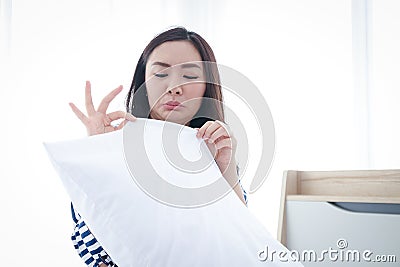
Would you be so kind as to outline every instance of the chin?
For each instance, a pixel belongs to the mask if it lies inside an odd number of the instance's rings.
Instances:
[[[165,121],[174,122],[172,123],[184,124],[182,120],[183,119],[175,118],[174,118],[171,116],[167,118],[166,117]]]
[[[180,116],[169,115],[171,116],[166,116],[164,120],[166,121],[173,122],[175,123],[184,125],[190,121],[191,120],[184,117]]]

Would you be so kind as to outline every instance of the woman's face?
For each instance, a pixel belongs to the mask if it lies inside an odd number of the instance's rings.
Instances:
[[[152,119],[164,120],[187,125],[196,113],[199,110],[206,87],[202,63],[197,61],[201,61],[201,57],[195,46],[188,41],[183,40],[181,41],[170,41],[163,43],[154,49],[150,55],[146,65],[145,77],[147,92],[150,108],[150,115]]]

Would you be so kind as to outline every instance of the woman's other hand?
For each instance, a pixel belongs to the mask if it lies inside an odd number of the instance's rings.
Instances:
[[[237,144],[236,138],[234,137],[232,132],[229,129],[228,125],[218,120],[214,121],[209,121],[204,124],[201,128],[195,128],[199,131],[196,136],[204,139],[218,166],[221,172],[226,180],[231,186],[241,201],[246,205],[246,201],[239,180],[237,173],[235,156]]]
[[[236,150],[237,142],[235,138],[232,133],[228,130],[228,126],[224,123],[218,120],[214,121],[208,121],[200,128],[195,128],[199,131],[196,136],[204,139],[210,151],[214,156],[217,164],[222,173],[226,171],[228,167],[232,166],[236,166],[235,154]]]
[[[90,136],[92,135],[101,134],[118,130],[122,129],[127,122],[128,121],[135,121],[136,117],[129,113],[122,111],[117,111],[106,114],[107,110],[110,103],[122,90],[122,84],[118,87],[105,96],[98,107],[97,112],[95,109],[92,101],[91,90],[91,86],[90,81],[86,81],[85,94],[85,107],[86,105],[87,116],[76,107],[73,103],[69,103],[72,110],[85,126],[87,130],[87,134]],[[112,126],[111,123],[112,122],[119,119],[126,119],[117,126]]]

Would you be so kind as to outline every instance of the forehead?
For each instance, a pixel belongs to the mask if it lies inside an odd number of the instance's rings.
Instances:
[[[200,54],[193,44],[190,41],[182,40],[179,41],[171,41],[165,42],[160,45],[153,50],[149,57],[147,64],[148,66],[157,61],[167,63],[172,66],[178,64],[194,61],[202,61]]]

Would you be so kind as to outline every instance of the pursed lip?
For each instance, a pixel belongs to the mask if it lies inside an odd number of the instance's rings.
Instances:
[[[167,102],[163,105],[174,106],[182,106],[182,104],[178,101],[169,101]]]

